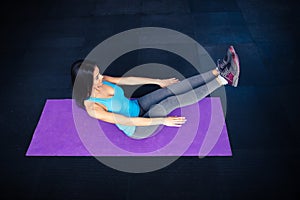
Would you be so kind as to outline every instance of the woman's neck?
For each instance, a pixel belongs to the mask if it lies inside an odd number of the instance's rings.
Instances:
[[[95,86],[97,87],[93,87],[91,94],[91,97],[95,97],[99,96],[100,93],[101,95],[101,88],[103,87],[99,86]]]

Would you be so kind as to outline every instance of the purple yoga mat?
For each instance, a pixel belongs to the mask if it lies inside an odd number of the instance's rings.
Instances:
[[[26,156],[230,156],[232,155],[228,136],[220,99],[216,97],[206,98],[195,104],[176,109],[167,116],[186,116],[187,122],[181,127],[169,127],[161,125],[156,131],[154,136],[140,140],[132,139],[127,136],[113,124],[105,122],[92,118],[83,110],[77,107],[74,100],[70,99],[48,99],[46,103],[26,154]]]

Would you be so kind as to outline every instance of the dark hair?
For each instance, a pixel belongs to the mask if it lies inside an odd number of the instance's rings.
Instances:
[[[73,97],[75,100],[77,105],[82,108],[86,110],[84,103],[84,100],[91,95],[93,83],[93,75],[95,68],[96,67],[97,67],[96,63],[93,62],[88,60],[81,59],[74,62],[71,66],[71,78],[73,89]]]

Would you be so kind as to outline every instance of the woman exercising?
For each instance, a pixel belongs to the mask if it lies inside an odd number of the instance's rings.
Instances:
[[[171,111],[177,108],[193,104],[199,101],[223,85],[227,84],[236,87],[238,82],[240,71],[238,56],[232,46],[230,46],[225,56],[222,60],[218,60],[216,69],[190,77],[182,81],[175,78],[163,79],[157,79],[138,77],[113,77],[101,74],[99,68],[95,63],[85,60],[79,60],[72,64],[71,70],[71,74],[73,89],[73,95],[77,105],[85,110],[91,117],[102,120],[109,123],[113,123],[128,136],[135,139],[143,139],[152,135],[159,125],[163,125],[175,127],[181,127],[186,121],[185,117],[167,116]],[[124,91],[119,85],[141,85],[144,84],[158,84],[161,88],[136,99],[129,99],[124,96]]]

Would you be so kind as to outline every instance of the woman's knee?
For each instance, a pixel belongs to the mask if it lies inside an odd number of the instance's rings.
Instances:
[[[162,104],[154,104],[156,105],[152,105],[148,111],[144,116],[147,117],[165,117],[167,114],[167,112],[165,108]]]

